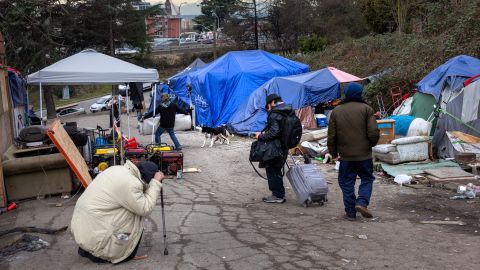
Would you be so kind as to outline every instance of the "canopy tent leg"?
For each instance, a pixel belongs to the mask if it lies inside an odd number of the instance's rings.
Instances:
[[[115,122],[114,107],[115,105],[112,100],[111,110],[112,124],[111,128],[112,134],[112,142],[114,147],[113,152],[113,164],[115,167],[116,163],[116,150],[115,152],[116,147],[115,142],[116,142],[115,137],[115,126],[116,126]],[[113,91],[113,86],[112,89],[112,99],[114,98]]]
[[[39,94],[40,114],[41,125],[43,125],[43,96],[42,82],[40,82],[39,85],[39,92],[40,92]]]
[[[131,134],[130,121],[130,116],[129,112],[130,114],[129,103],[129,96],[128,92],[129,92],[127,88],[126,93],[126,104],[127,114],[127,118],[128,138],[131,138]]]
[[[120,164],[123,165],[124,163],[123,145],[123,139],[122,132],[123,134],[121,127],[122,126],[121,124],[119,128],[117,125],[117,127],[119,130],[119,136],[120,150],[119,154],[120,158]],[[121,108],[121,96],[119,92],[118,97],[118,101],[119,117],[118,121],[120,125],[122,113]],[[128,93],[128,90],[127,91]]]
[[[152,144],[156,142],[154,141],[155,137],[155,121],[154,121],[156,113],[156,99],[157,93],[156,95],[157,84],[154,84],[154,87],[152,89],[153,93],[152,94],[154,100],[153,103],[153,113],[152,130],[152,138],[151,140]]]
[[[191,116],[190,114],[191,122],[191,129],[192,131],[195,130],[195,126],[194,119],[195,118],[193,109],[192,98],[192,89],[190,85],[187,86],[187,91],[189,98],[189,107],[191,111]]]

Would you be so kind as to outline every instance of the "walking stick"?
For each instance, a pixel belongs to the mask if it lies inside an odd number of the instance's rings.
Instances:
[[[168,255],[167,243],[166,238],[166,230],[165,219],[164,202],[163,187],[162,187],[160,192],[161,198],[162,217],[163,225],[163,232],[164,244],[165,248],[164,251],[164,255]]]

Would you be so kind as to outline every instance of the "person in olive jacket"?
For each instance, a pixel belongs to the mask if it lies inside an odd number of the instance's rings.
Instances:
[[[331,155],[340,160],[340,164],[338,180],[342,191],[347,220],[355,220],[357,211],[364,217],[369,218],[373,217],[368,208],[372,192],[373,183],[375,179],[373,175],[372,148],[377,144],[380,135],[373,109],[363,101],[362,96],[363,90],[363,86],[357,83],[349,83],[345,88],[345,94],[346,98],[332,112],[329,123],[328,132],[328,148]],[[357,176],[361,177],[361,181],[358,192],[358,198],[355,194],[355,184]]]
[[[263,198],[262,200],[267,203],[285,203],[285,189],[283,183],[283,176],[282,171],[288,155],[288,149],[282,146],[280,141],[285,117],[294,113],[292,106],[283,102],[281,97],[276,94],[270,94],[266,99],[266,108],[269,112],[267,120],[267,127],[260,133],[256,133],[256,138],[260,141],[269,141],[278,140],[278,147],[280,147],[283,154],[281,157],[267,162],[261,162],[259,167],[264,167],[266,170],[269,188],[272,193],[271,196]]]

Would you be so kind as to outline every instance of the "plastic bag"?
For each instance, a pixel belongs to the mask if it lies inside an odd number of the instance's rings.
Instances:
[[[404,174],[400,175],[397,175],[394,180],[394,182],[400,185],[409,184],[411,183],[412,177]]]

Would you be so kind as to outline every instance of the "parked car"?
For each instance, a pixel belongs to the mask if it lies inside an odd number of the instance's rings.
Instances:
[[[214,40],[212,39],[202,39],[198,41],[202,44],[213,44],[214,42]]]
[[[151,47],[154,49],[168,49],[169,47],[178,46],[180,45],[179,39],[168,39],[168,40],[157,43],[156,43]]]
[[[118,48],[116,49],[115,50],[115,54],[118,55],[133,55],[138,53],[138,50],[134,49],[126,48]]]
[[[61,118],[66,117],[74,116],[86,113],[84,108],[68,108],[61,110],[58,114],[57,112],[57,117]]]
[[[107,95],[98,99],[95,103],[90,106],[90,112],[94,113],[104,111],[108,110],[107,109],[108,102],[110,101],[111,97],[111,95]]]

